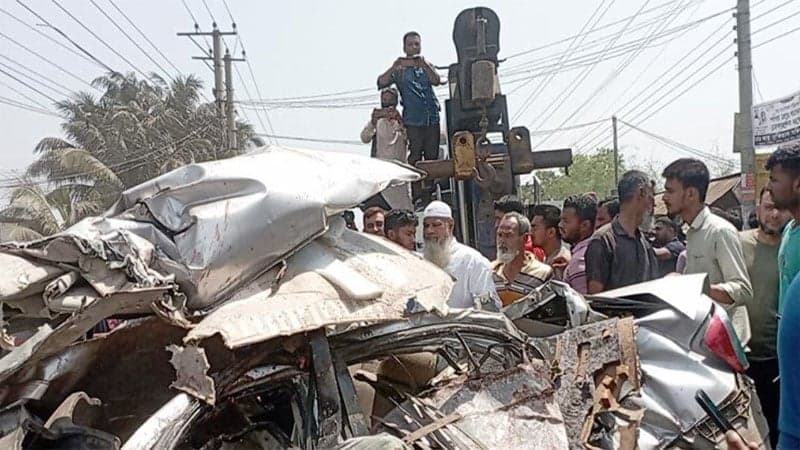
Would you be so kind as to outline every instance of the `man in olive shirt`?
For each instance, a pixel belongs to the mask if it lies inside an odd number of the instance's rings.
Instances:
[[[780,391],[778,382],[774,381],[779,373],[777,354],[778,304],[779,290],[778,253],[783,229],[790,218],[789,211],[776,209],[770,192],[762,189],[757,210],[758,228],[742,232],[739,235],[749,276],[751,280],[753,291],[753,299],[745,304],[748,309],[752,336],[749,344],[751,352],[748,358],[750,362],[748,373],[754,380],[759,398],[769,426],[772,446],[776,447],[778,434],[777,427]]]
[[[709,297],[721,304],[741,306],[752,299],[752,289],[745,265],[740,242],[737,236],[738,232],[731,223],[720,217],[713,214],[705,204],[706,195],[710,179],[708,169],[702,161],[690,158],[683,158],[675,161],[666,167],[662,175],[666,179],[663,199],[671,215],[679,215],[689,226],[686,243],[687,251],[686,274],[699,273],[707,273],[711,285]]]

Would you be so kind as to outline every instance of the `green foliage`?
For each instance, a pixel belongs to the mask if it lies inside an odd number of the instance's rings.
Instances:
[[[540,181],[542,189],[541,194],[541,200],[562,200],[570,195],[588,192],[595,192],[602,198],[610,195],[615,190],[614,177],[613,149],[601,149],[591,154],[576,154],[573,158],[573,164],[569,168],[569,175],[565,174],[563,170],[544,170],[536,172],[536,176]],[[532,202],[532,185],[524,185],[522,189],[522,196]],[[624,160],[620,154],[619,161],[619,172],[620,176],[626,169]]]
[[[85,92],[75,93],[70,99],[56,103],[56,107],[66,118],[62,125],[65,137],[44,137],[35,148],[36,160],[32,163],[0,215],[4,238],[25,239],[48,235],[59,231],[88,215],[100,213],[111,205],[123,190],[186,164],[230,157],[243,153],[255,136],[250,124],[237,122],[239,148],[228,149],[222,123],[213,105],[199,103],[202,83],[193,76],[179,77],[168,83],[154,75],[148,80],[137,79],[133,74],[110,73],[94,80],[92,84],[105,91],[99,98]]]

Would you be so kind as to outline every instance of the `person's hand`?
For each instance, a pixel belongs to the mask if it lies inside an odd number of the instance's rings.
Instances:
[[[730,430],[725,433],[725,438],[728,450],[758,450],[759,448],[758,443],[751,442],[745,443],[736,431]]]
[[[402,118],[398,110],[394,108],[391,108],[386,111],[385,117],[390,120],[400,121],[403,119]]]
[[[551,266],[555,272],[556,271],[564,270],[567,266],[569,262],[567,258],[563,256],[559,256],[552,262]]]
[[[371,121],[373,126],[377,126],[377,121],[384,116],[382,109],[373,109],[373,111],[371,117]]]

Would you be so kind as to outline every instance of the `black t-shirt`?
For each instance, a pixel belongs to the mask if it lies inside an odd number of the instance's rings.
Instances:
[[[617,217],[611,222],[598,229],[591,239],[586,254],[586,269],[587,283],[594,281],[602,282],[606,291],[655,279],[658,272],[658,265],[652,247],[643,234],[638,229],[635,237],[630,236],[620,223]]]
[[[658,260],[658,277],[661,278],[668,274],[676,271],[676,265],[678,257],[681,252],[685,250],[685,245],[676,238],[661,247],[670,250],[670,259],[662,259]]]

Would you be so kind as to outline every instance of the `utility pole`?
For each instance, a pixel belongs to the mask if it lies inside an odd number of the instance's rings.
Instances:
[[[226,49],[224,58],[225,88],[226,88],[225,97],[226,127],[228,135],[228,143],[229,149],[233,150],[237,149],[237,131],[235,119],[234,98],[232,71],[232,63],[235,59],[231,57],[230,52]],[[239,59],[236,61],[244,61],[243,59]]]
[[[226,134],[226,143],[231,148],[235,148],[236,142],[233,100],[233,82],[230,69],[230,62],[245,60],[240,58],[231,58],[227,51],[224,58],[222,52],[222,37],[228,35],[237,35],[236,31],[220,31],[215,22],[211,32],[201,32],[195,23],[195,32],[180,32],[176,35],[189,37],[212,36],[212,48],[210,56],[206,55],[201,57],[195,56],[191,59],[207,61],[213,61],[214,81],[214,88],[213,92],[218,117]],[[223,58],[227,67],[223,70]]]
[[[750,0],[737,0],[736,18],[738,71],[739,105],[739,113],[735,125],[737,129],[735,133],[737,146],[734,150],[739,151],[741,159],[741,217],[746,228],[749,215],[755,208],[755,150],[753,140],[753,128],[752,105],[753,101],[752,88],[752,69],[750,23]]]
[[[614,190],[616,190],[616,186],[618,186],[619,176],[619,166],[618,145],[617,116],[612,116],[613,145],[614,171]]]

